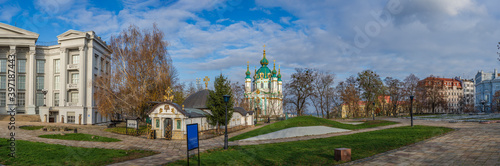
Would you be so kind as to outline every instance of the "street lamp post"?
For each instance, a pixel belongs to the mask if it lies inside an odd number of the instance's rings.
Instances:
[[[375,102],[371,103],[373,104],[372,113],[373,120],[375,120],[374,114]]]
[[[411,127],[413,127],[413,116],[412,107],[413,109],[412,105],[414,96],[412,94],[410,97],[410,109],[411,123]]]
[[[225,112],[226,110],[225,119],[225,129],[224,144],[224,149],[228,149],[228,139],[227,130],[228,126],[227,113],[228,115],[227,110],[227,108],[228,102],[230,98],[230,96],[228,95],[223,95],[223,98],[226,105]]]
[[[46,95],[48,91],[47,89],[42,89],[42,92],[44,96],[44,105],[42,106],[46,107]]]

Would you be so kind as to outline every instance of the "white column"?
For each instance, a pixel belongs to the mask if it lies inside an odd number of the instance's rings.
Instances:
[[[60,93],[59,95],[60,99],[59,103],[60,102],[59,106],[62,107],[66,106],[67,101],[68,103],[67,91],[66,86],[67,88],[67,72],[68,56],[68,52],[67,48],[61,48],[60,51]]]
[[[79,51],[80,61],[78,65],[79,65],[79,72],[78,97],[78,106],[85,106],[86,100],[85,93],[86,95],[86,81],[85,76],[87,72],[86,71],[86,57],[87,57],[85,53],[86,53],[86,46],[81,46],[80,48],[79,46]]]
[[[35,46],[30,46],[30,50],[28,55],[27,56],[28,65],[27,66],[26,78],[25,83],[27,84],[25,96],[26,106],[26,114],[36,114],[35,110],[36,98],[37,89],[36,88],[36,78],[37,74],[36,67],[36,61],[35,52],[36,54]]]
[[[94,95],[93,80],[94,82],[93,73],[94,67],[92,67],[96,64],[93,64],[94,54],[93,48],[92,46],[88,46],[86,50],[87,57],[85,58],[87,59],[86,66],[86,72],[87,70],[86,77],[87,81],[86,92],[85,99],[86,97],[86,102],[85,106],[92,108],[93,106],[93,93]]]

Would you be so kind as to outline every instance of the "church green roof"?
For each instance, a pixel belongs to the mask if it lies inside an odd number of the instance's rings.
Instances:
[[[245,74],[246,74],[245,80],[246,79],[248,79],[246,78],[251,79],[250,74],[251,74],[249,70],[249,62],[247,62],[247,70]]]
[[[256,73],[257,77],[257,78],[261,78],[260,73],[264,73],[262,74],[264,79],[268,79],[270,77],[268,77],[271,72],[271,70],[266,66],[262,66],[262,67],[258,69]]]

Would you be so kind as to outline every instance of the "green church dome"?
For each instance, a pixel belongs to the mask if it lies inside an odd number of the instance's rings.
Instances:
[[[267,66],[269,63],[267,59],[266,58],[265,49],[263,52],[263,58],[260,62],[261,65],[263,66]]]
[[[272,73],[272,77],[276,77],[277,71],[275,69],[275,59],[274,62]]]
[[[246,76],[245,79],[248,79],[246,78],[251,79],[250,74],[251,74],[249,70],[249,62],[247,62],[247,71],[245,72]]]
[[[278,80],[278,81],[282,81],[281,78],[282,77],[280,73],[280,67],[279,65],[278,76],[277,74]]]

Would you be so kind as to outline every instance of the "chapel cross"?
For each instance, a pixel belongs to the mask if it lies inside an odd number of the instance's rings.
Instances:
[[[167,102],[168,100],[173,101],[174,94],[173,96],[172,90],[169,86],[166,91],[165,89],[166,96],[165,94],[164,98]]]
[[[203,80],[205,83],[205,87],[206,85],[205,89],[208,89],[208,83],[210,80],[210,79],[207,75]]]

